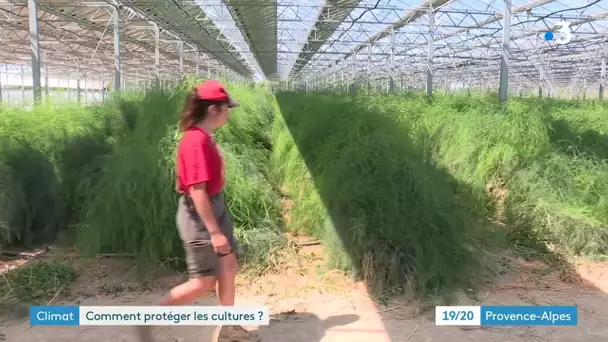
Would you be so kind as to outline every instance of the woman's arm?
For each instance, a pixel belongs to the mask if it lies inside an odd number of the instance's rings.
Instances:
[[[222,232],[214,215],[211,200],[206,188],[206,183],[202,182],[194,185],[190,187],[190,197],[192,198],[195,207],[206,228],[212,236]]]
[[[227,254],[231,252],[231,248],[227,239],[221,230],[214,214],[211,199],[206,189],[206,183],[199,183],[190,187],[190,196],[194,203],[194,205],[210,236],[211,243],[216,252],[220,254]]]

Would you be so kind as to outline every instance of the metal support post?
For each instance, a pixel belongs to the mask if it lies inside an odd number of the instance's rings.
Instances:
[[[48,61],[48,54],[46,53],[44,53],[44,59],[45,77],[44,75],[45,82],[45,86],[44,84],[45,90],[45,96],[48,101],[49,95],[49,80]]]
[[[368,43],[367,48],[368,46],[367,57],[368,55],[367,72],[367,86],[368,94],[371,94],[371,85],[372,65],[372,47],[371,43]]]
[[[361,86],[361,80],[357,78],[358,72],[357,66],[358,62],[358,53],[355,51],[353,54],[353,60],[351,72],[351,77],[353,85],[352,90],[351,88],[352,93],[357,93]]]
[[[503,30],[502,53],[500,69],[499,98],[501,102],[508,100],[508,74],[509,70],[508,65],[509,56],[510,36],[511,14],[511,0],[504,0],[504,5],[503,24],[502,22]]]
[[[102,103],[104,100],[105,102],[107,89],[105,81],[105,74],[102,70],[100,82],[101,94],[101,99]]]
[[[34,102],[36,103],[40,100],[41,96],[40,67],[39,44],[37,1],[35,0],[28,0],[29,31],[31,50],[31,62],[33,86],[33,92]]]
[[[391,46],[390,61],[390,65],[389,88],[388,92],[393,92],[395,83],[394,79],[395,75],[395,50],[396,46],[395,41],[395,32],[393,27],[391,27]]]
[[[606,57],[608,53],[608,44],[604,43],[602,54],[601,69],[600,79],[599,94],[599,100],[603,100],[604,98],[604,91],[606,76]]]
[[[540,77],[538,91],[538,97],[541,98],[542,98],[543,92],[542,86],[544,81],[544,67],[545,55],[543,54],[541,54],[540,71]]]
[[[583,81],[583,100],[586,100],[587,86],[587,81],[586,77]]]
[[[184,58],[183,41],[180,41],[179,44],[179,66],[180,78],[183,78],[184,76],[184,69],[183,60]]]
[[[21,77],[21,87],[22,101],[22,105],[25,105],[25,80],[24,82],[25,71],[23,66],[20,67]]]
[[[114,46],[114,80],[114,91],[119,93],[121,85],[121,71],[120,48],[120,18],[119,5],[118,1],[114,1],[113,12]]]
[[[78,58],[77,60],[77,66],[76,83],[77,97],[77,101],[80,105],[81,101],[81,86],[80,81],[81,75],[80,62]]]
[[[200,53],[197,47],[196,56],[196,77],[199,77],[200,71]]]
[[[434,38],[435,22],[434,11],[430,7],[428,17],[429,28],[428,39],[428,47],[427,68],[426,91],[428,96],[432,96],[433,86],[433,66],[434,44]]]
[[[5,68],[6,84],[7,95],[6,98],[7,104],[10,104],[10,97],[9,80],[9,75],[8,66],[9,65],[5,64]]]
[[[155,74],[157,82],[160,86],[161,75],[160,68],[160,52],[159,48],[160,34],[160,30],[159,26],[155,23]]]

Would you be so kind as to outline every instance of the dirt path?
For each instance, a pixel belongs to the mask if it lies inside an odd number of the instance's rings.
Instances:
[[[459,301],[461,305],[577,305],[579,309],[579,324],[573,327],[491,328],[435,327],[432,312],[419,315],[411,306],[397,300],[390,301],[385,307],[379,308],[370,298],[361,284],[353,284],[344,276],[331,272],[321,272],[318,267],[295,267],[280,274],[268,275],[253,282],[240,279],[238,304],[268,305],[273,315],[270,326],[258,327],[257,332],[264,342],[410,342],[431,341],[435,342],[506,341],[565,342],[608,341],[608,275],[602,276],[608,268],[605,264],[589,264],[579,267],[580,281],[569,279],[561,272],[537,272],[545,266],[520,261],[516,267],[485,292],[478,293],[476,298],[462,295]],[[108,260],[87,266],[88,275],[80,277],[74,288],[72,299],[61,304],[74,303],[82,305],[138,305],[155,304],[168,289],[181,280],[181,276],[168,276],[156,279],[152,289],[142,293],[126,276],[134,266],[122,260]],[[27,317],[2,321],[0,340],[15,342],[71,342],[82,341],[135,342],[131,328],[119,327],[30,327]],[[187,342],[210,341],[213,327],[160,327],[155,329],[156,341]],[[213,297],[201,299],[200,304],[216,304]]]

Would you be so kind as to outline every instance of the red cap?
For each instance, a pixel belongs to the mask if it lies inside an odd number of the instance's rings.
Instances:
[[[239,103],[233,100],[223,85],[219,81],[215,80],[208,80],[198,85],[196,89],[198,98],[201,100],[214,101],[228,101],[229,107],[238,107]]]

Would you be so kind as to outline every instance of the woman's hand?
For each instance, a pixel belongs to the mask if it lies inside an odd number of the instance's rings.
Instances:
[[[223,233],[219,232],[215,232],[211,234],[211,242],[217,254],[227,254],[231,252],[231,248],[229,244],[227,239]]]

